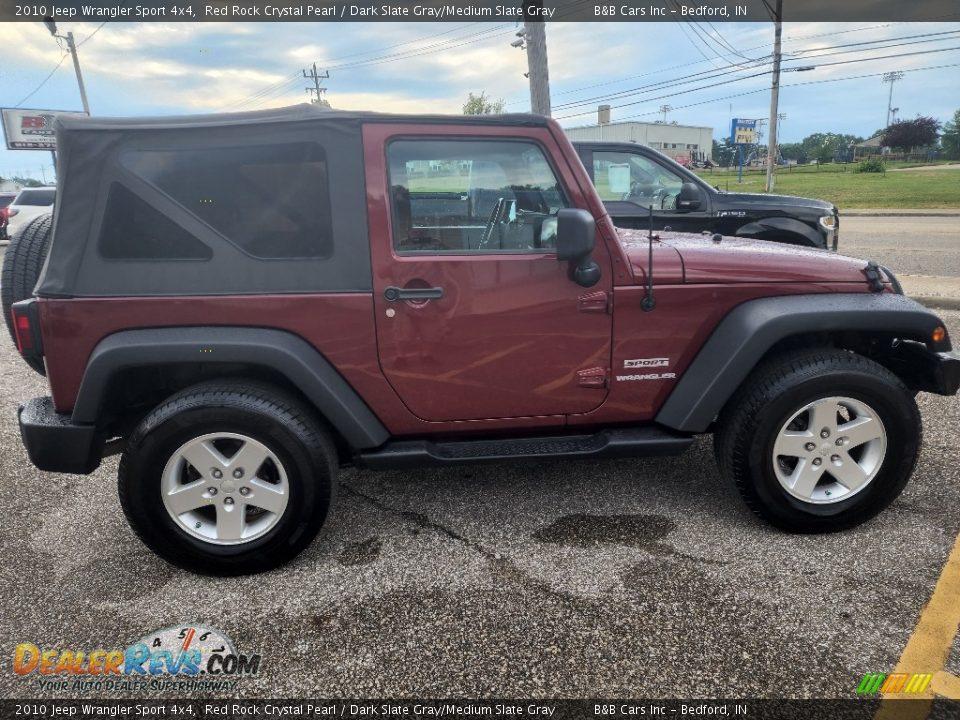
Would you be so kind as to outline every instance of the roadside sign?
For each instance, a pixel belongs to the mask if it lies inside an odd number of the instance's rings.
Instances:
[[[730,143],[736,145],[752,145],[757,143],[757,120],[753,119],[748,119],[734,118],[731,122],[731,128]]]
[[[56,140],[53,125],[57,116],[85,116],[86,113],[73,111],[43,110],[16,108],[1,108],[0,113],[2,117],[2,124],[7,150],[56,150]]]

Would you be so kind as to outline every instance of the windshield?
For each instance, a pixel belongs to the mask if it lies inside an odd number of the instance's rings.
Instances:
[[[597,189],[603,201],[612,201],[616,200],[632,202],[645,208],[651,207],[656,210],[675,208],[675,202],[683,183],[683,178],[671,169],[637,153],[621,152],[595,151],[593,154],[594,176]]]

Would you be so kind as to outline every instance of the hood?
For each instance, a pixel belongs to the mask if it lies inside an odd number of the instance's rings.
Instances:
[[[805,209],[828,212],[820,214],[831,214],[834,207],[832,203],[817,199],[784,195],[751,193],[727,192],[720,190],[719,199],[723,206],[740,205],[751,208],[776,209]]]
[[[654,243],[654,280],[657,285],[677,283],[753,283],[760,282],[781,283],[854,282],[863,284],[867,282],[863,270],[868,263],[864,260],[847,257],[829,251],[773,242],[734,237],[725,237],[715,243],[710,235],[673,233],[660,231]],[[620,244],[626,250],[637,284],[645,282],[648,259],[647,231],[618,229]]]

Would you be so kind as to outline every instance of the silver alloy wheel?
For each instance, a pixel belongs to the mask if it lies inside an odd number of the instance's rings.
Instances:
[[[790,495],[804,502],[816,504],[830,504],[848,499],[868,486],[878,473],[884,461],[887,442],[886,432],[878,413],[865,403],[851,398],[834,396],[819,399],[806,405],[791,415],[778,432],[773,450],[773,468],[779,483]]]
[[[283,515],[289,501],[289,485],[287,475],[279,459],[267,446],[252,438],[241,434],[223,432],[203,435],[188,441],[174,452],[164,468],[161,480],[161,493],[166,510],[179,527],[195,538],[218,545],[235,545],[249,542],[263,536],[272,529]]]

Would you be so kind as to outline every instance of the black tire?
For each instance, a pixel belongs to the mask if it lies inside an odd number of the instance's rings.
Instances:
[[[15,338],[11,312],[11,308],[14,303],[33,297],[33,293],[48,252],[52,225],[52,215],[47,214],[36,218],[27,223],[10,241],[5,253],[0,278],[0,300],[7,328],[11,338],[15,343]],[[32,369],[45,376],[45,367],[40,359],[25,359]]]
[[[333,443],[316,414],[298,399],[272,386],[241,381],[224,381],[199,384],[174,395],[152,411],[132,433],[119,465],[118,481],[120,502],[132,528],[148,547],[174,565],[197,573],[226,576],[263,572],[289,561],[309,545],[323,525],[332,504],[336,490],[337,456]],[[264,444],[281,462],[290,487],[286,506],[270,530],[261,537],[235,545],[218,545],[189,535],[166,510],[161,492],[161,476],[170,457],[185,443],[202,435],[221,432],[242,434]]]
[[[715,452],[722,475],[735,486],[750,509],[771,524],[786,531],[804,533],[833,532],[853,527],[877,515],[899,496],[913,472],[922,439],[921,418],[912,393],[901,380],[883,366],[860,355],[830,348],[799,351],[778,356],[763,364],[735,395],[721,413],[715,438]],[[863,402],[876,412],[886,433],[886,450],[872,480],[849,498],[826,504],[806,502],[795,497],[782,486],[775,473],[773,451],[779,432],[792,417],[809,403],[831,396],[840,396]]]

